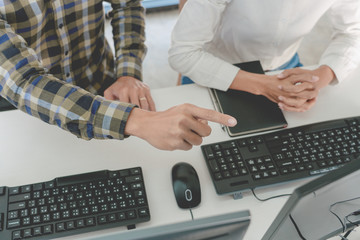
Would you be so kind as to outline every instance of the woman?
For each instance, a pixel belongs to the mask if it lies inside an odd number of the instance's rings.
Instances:
[[[175,70],[188,77],[197,84],[222,90],[235,89],[263,95],[278,103],[281,109],[292,111],[306,111],[314,105],[320,89],[331,83],[341,82],[360,62],[360,5],[357,0],[296,0],[291,1],[277,0],[266,1],[262,0],[189,0],[183,8],[173,31],[171,47],[169,51],[169,63]],[[297,55],[297,51],[302,40],[311,30],[316,23],[326,12],[334,28],[334,34],[332,40],[319,61],[319,67],[313,70],[307,70],[299,68],[293,68],[301,65]],[[239,69],[232,64],[254,60],[260,60],[264,69],[270,71],[291,68],[276,76],[271,76],[248,73]]]

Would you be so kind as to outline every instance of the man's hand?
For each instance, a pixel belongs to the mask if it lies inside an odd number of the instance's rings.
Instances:
[[[228,126],[236,126],[236,119],[228,115],[217,112],[213,110],[201,108],[191,104],[182,104],[161,112],[150,112],[135,108],[131,112],[125,127],[125,134],[139,137],[145,140],[158,149],[167,150],[174,150],[176,149],[187,150],[191,149],[193,145],[200,145],[203,139],[202,138],[210,135],[211,129],[207,122],[208,121],[216,122]]]
[[[111,100],[118,100],[122,102],[126,102],[138,105],[141,108],[145,110],[155,111],[155,105],[150,93],[150,88],[144,83],[132,77],[128,76],[121,77],[114,83],[108,88],[105,90],[104,95],[105,98]]]
[[[327,66],[321,66],[314,70],[309,70],[298,68],[291,69],[285,70],[277,76],[279,80],[283,81],[278,87],[284,92],[277,98],[280,100],[279,107],[283,110],[301,112],[308,110],[314,105],[320,89],[328,85],[335,77],[335,75],[331,69]]]

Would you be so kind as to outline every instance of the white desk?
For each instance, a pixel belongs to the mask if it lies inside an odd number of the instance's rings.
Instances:
[[[171,169],[176,162],[184,161],[192,164],[197,171],[200,179],[202,194],[202,202],[197,208],[193,209],[194,219],[239,210],[249,209],[251,213],[251,223],[245,238],[247,240],[259,240],[263,235],[287,199],[286,197],[262,202],[257,201],[250,193],[245,193],[243,199],[233,200],[232,196],[217,196],[200,149],[196,147],[189,151],[159,151],[146,142],[135,137],[131,137],[123,141],[111,140],[96,140],[86,141],[79,139],[55,126],[51,126],[21,112],[15,109],[14,111],[0,112],[0,186],[15,186],[51,180],[56,177],[64,176],[105,169],[115,170],[132,167],[142,166],[151,216],[151,222],[137,224],[137,228],[153,227],[192,219],[189,211],[178,208],[174,196],[171,183]],[[290,127],[336,118],[360,115],[360,101],[359,97],[360,81],[360,67],[352,76],[340,85],[327,87],[320,92],[318,100],[315,106],[307,112],[301,113],[286,112],[285,115]],[[152,94],[158,111],[164,110],[172,106],[187,102],[195,104],[202,107],[213,108],[207,89],[196,85],[186,85],[184,86],[153,90]],[[305,181],[302,181],[257,191],[260,197],[276,195],[280,193],[291,193],[294,188]],[[204,139],[204,144],[231,139],[217,124],[210,123],[213,130],[211,135]],[[124,227],[78,235],[79,239],[107,234],[120,233],[126,230],[125,226]]]

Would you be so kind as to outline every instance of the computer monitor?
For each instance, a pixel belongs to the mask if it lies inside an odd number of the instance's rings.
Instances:
[[[352,214],[360,210],[360,157],[338,169],[330,172],[296,189],[281,210],[261,240],[294,240],[327,239],[331,237],[336,236],[357,226],[360,222],[360,215]]]
[[[202,240],[242,240],[250,222],[250,214],[247,210],[227,214],[203,218],[172,224],[152,228],[136,229],[128,230],[126,233],[118,234],[113,233],[105,236],[101,236],[101,240],[117,240],[121,239],[132,240]],[[89,239],[97,239],[96,237]]]

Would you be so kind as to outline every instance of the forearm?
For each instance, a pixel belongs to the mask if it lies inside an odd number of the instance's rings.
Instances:
[[[264,84],[265,84],[268,77],[265,75],[252,73],[241,70],[239,70],[231,85],[230,84],[230,89],[245,91],[254,94],[258,95],[262,95],[264,92]]]
[[[140,80],[142,80],[142,75],[141,71],[142,67],[142,62],[145,56],[147,50],[145,44],[145,13],[140,1],[121,0],[123,1],[111,1],[113,10],[113,17],[111,23],[113,31],[113,36],[115,48],[117,78],[124,76],[130,76]]]
[[[17,35],[8,26],[0,25],[0,37],[3,41],[0,44],[0,65],[2,70],[0,73],[0,94],[8,99],[19,109],[30,115],[50,124],[56,125],[84,139],[99,138],[116,138],[120,139],[124,138],[124,128],[127,120],[128,114],[133,105],[116,103],[111,101],[107,101],[99,96],[95,96],[84,90],[71,84],[66,83],[47,73],[38,58],[34,50],[27,48],[21,37]]]
[[[205,45],[214,38],[214,34],[220,25],[222,14],[227,5],[227,1],[215,1],[217,2],[197,0],[197,1],[188,1],[180,14],[172,33],[172,39],[171,46],[169,50],[169,63],[172,68],[178,72],[192,79],[197,84],[222,90],[227,90],[237,73],[238,69],[230,63],[213,55],[205,49]]]
[[[123,139],[125,127],[129,113],[134,106],[130,104],[110,101],[105,100],[103,97],[93,95],[86,91],[78,87],[63,82],[49,75],[34,75],[29,80],[19,79],[10,79],[7,81],[12,81],[12,89],[6,85],[0,94],[9,98],[22,111],[52,125],[56,125],[82,139],[89,140],[93,138],[100,139]],[[12,91],[14,87],[17,91]]]

